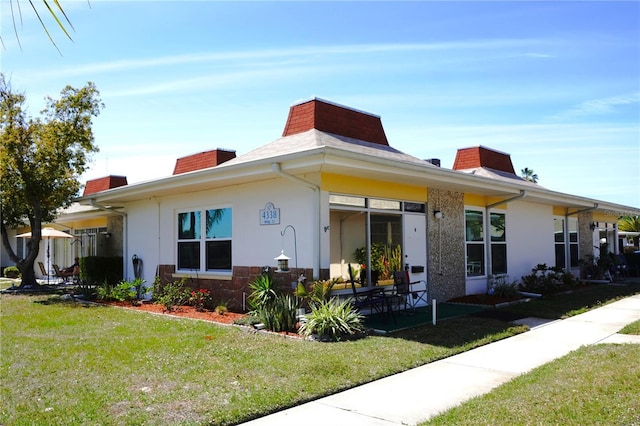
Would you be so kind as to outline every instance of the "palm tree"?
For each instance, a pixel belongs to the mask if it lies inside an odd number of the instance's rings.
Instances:
[[[59,16],[64,17],[64,19],[72,30],[73,26],[59,2],[59,0],[41,0],[41,1],[64,33],[70,40],[73,40]],[[17,11],[21,22],[22,20],[22,12],[19,0],[9,0],[9,4],[11,11],[14,32],[19,45],[21,44],[18,36],[15,17],[15,13]],[[60,52],[53,38],[49,32],[33,0],[28,0],[29,3],[54,47]],[[15,11],[14,10],[14,3],[17,10]],[[0,42],[2,42],[1,37]]]
[[[526,180],[533,183],[537,183],[538,179],[538,175],[534,173],[534,171],[533,170],[526,167],[523,169],[521,169],[521,177]]]
[[[635,232],[640,232],[640,216],[636,215],[637,216],[625,216],[619,219],[618,223],[618,227],[620,231]]]

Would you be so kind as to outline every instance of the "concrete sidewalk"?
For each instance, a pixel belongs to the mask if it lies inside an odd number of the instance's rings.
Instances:
[[[640,337],[617,334],[620,329],[630,323],[640,319],[640,295],[635,295],[565,320],[546,322],[530,319],[522,320],[532,327],[531,331],[463,353],[286,410],[245,423],[252,426],[277,425],[414,425],[473,397],[483,394],[521,374],[564,355],[584,345],[603,343],[640,343]]]

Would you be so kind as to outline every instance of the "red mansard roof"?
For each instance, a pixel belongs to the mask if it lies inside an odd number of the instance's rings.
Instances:
[[[87,196],[88,195],[106,190],[128,185],[126,176],[116,176],[112,175],[104,177],[95,179],[87,181],[84,189],[83,196]]]
[[[235,151],[231,151],[219,149],[216,149],[195,154],[180,158],[177,158],[173,173],[175,175],[216,166],[237,157]]]
[[[352,138],[387,146],[389,145],[379,116],[374,115],[325,101],[317,98],[291,106],[282,137],[305,132],[309,130],[314,129],[324,132]]]
[[[509,154],[504,153],[481,146],[476,147],[458,149],[453,168],[455,170],[465,170],[484,167],[516,175]]]

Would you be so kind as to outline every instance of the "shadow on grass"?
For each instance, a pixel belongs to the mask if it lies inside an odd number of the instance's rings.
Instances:
[[[539,299],[533,300],[528,303],[513,305],[499,309],[499,311],[509,314],[544,318],[549,319],[560,319],[576,315],[617,300],[640,293],[640,281],[636,280],[624,282],[626,283],[604,284],[588,287],[561,294],[552,294]]]
[[[472,316],[453,318],[438,322],[435,326],[431,324],[424,325],[387,334],[388,337],[409,340],[430,345],[451,348],[457,348],[471,346],[478,346],[528,331],[529,327],[516,325],[491,318],[480,318]]]
[[[43,299],[38,300],[34,300],[33,303],[46,306],[51,305],[59,305],[71,307],[94,308],[104,308],[107,306],[100,304],[91,302],[76,298],[69,294],[55,294]]]

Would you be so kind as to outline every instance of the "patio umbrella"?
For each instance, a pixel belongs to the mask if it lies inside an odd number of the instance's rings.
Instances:
[[[74,236],[62,231],[60,231],[50,227],[46,227],[42,229],[41,234],[42,238],[47,239],[47,264],[50,268],[50,240],[53,238],[74,238]],[[16,235],[16,237],[31,238],[32,234],[31,232],[27,232],[22,234]],[[49,282],[49,274],[47,274],[47,285]]]

